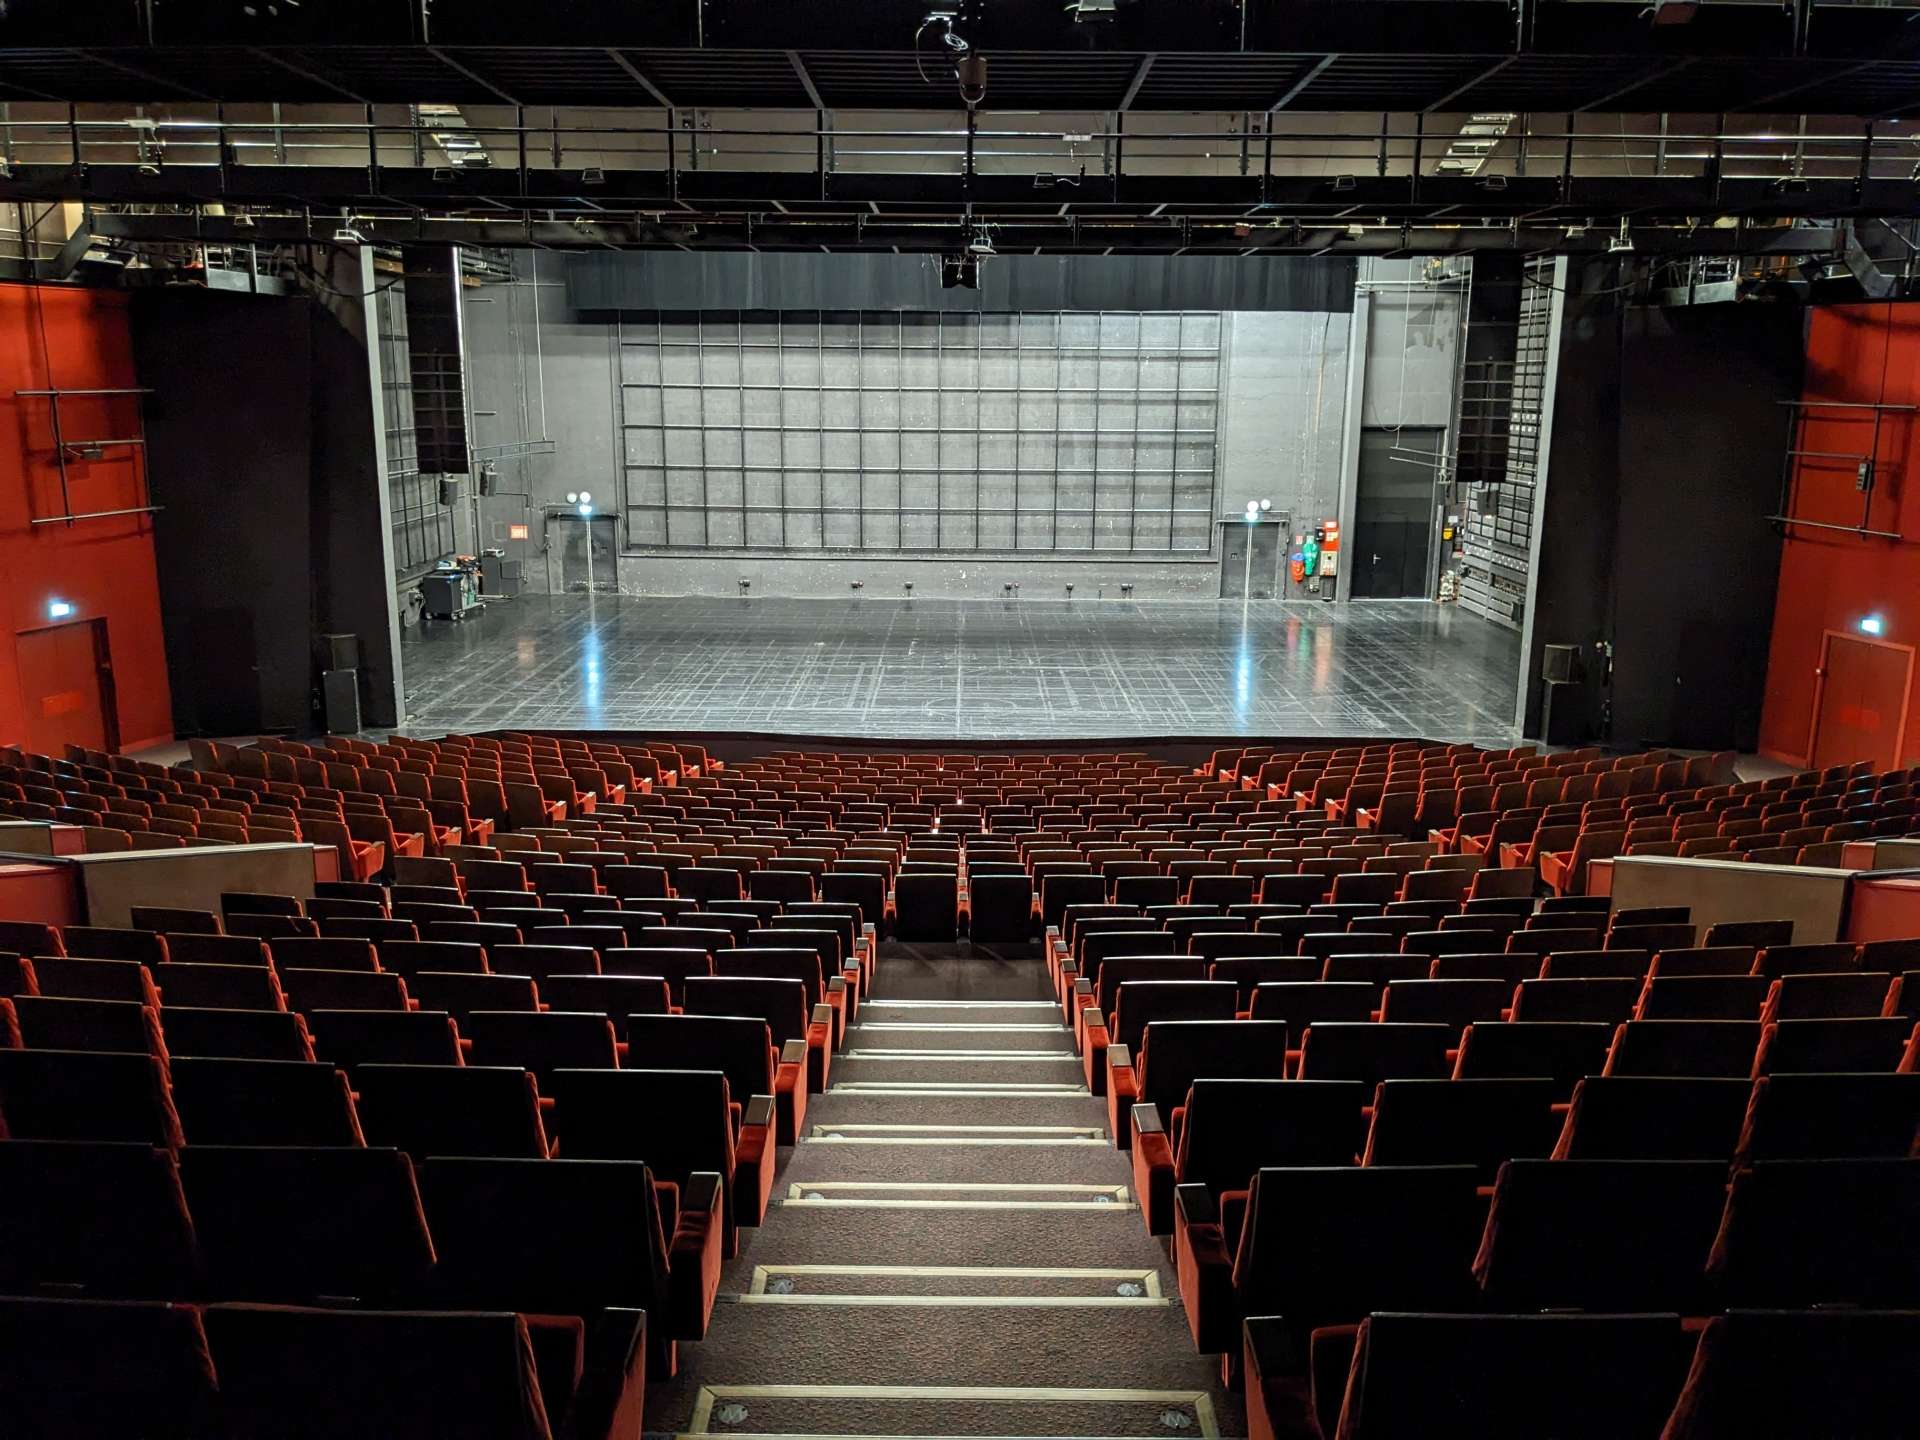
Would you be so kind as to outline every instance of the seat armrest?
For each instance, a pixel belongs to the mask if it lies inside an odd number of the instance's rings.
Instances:
[[[1239,1319],[1232,1281],[1232,1257],[1225,1245],[1213,1196],[1203,1184],[1182,1184],[1174,1188],[1174,1256],[1183,1305],[1196,1347],[1204,1354],[1223,1354],[1240,1346]]]
[[[852,996],[848,989],[844,977],[836,973],[827,979],[824,1004],[831,1010],[831,1016],[833,1043],[836,1050],[844,1045],[850,1005]]]
[[[787,1041],[781,1051],[776,1068],[775,1085],[777,1144],[795,1145],[804,1122],[808,1088],[807,1079],[809,1049],[805,1039],[796,1038]]]
[[[1107,1089],[1107,1072],[1105,1060],[1108,1038],[1104,1017],[1097,1010],[1089,1008],[1082,1012],[1084,1019],[1082,1047],[1083,1076],[1091,1094],[1097,1097],[1104,1097]]]
[[[624,1440],[642,1433],[642,1414],[647,1374],[647,1316],[645,1310],[610,1307],[600,1311],[586,1330],[587,1346],[581,1383],[574,1400],[572,1433],[580,1440]],[[549,1400],[550,1414],[555,1409],[553,1399]]]
[[[763,1094],[750,1097],[744,1108],[742,1125],[735,1151],[734,1191],[734,1213],[738,1224],[751,1227],[761,1224],[767,1211],[773,1186],[776,1157],[776,1104],[774,1095]]]
[[[1138,1095],[1138,1079],[1127,1045],[1111,1044],[1106,1051],[1108,1123],[1116,1147],[1124,1151],[1132,1147],[1131,1112]]]
[[[1311,1394],[1305,1371],[1288,1326],[1279,1316],[1248,1317],[1243,1323],[1242,1359],[1250,1440],[1280,1440],[1284,1437],[1319,1437],[1321,1433],[1313,1420]]]
[[[690,1340],[704,1339],[719,1289],[725,1226],[721,1176],[716,1172],[693,1172],[682,1192],[682,1202],[669,1247],[669,1307],[672,1318],[672,1338]]]
[[[1156,1105],[1150,1103],[1131,1106],[1132,1160],[1136,1197],[1141,1205],[1149,1233],[1156,1236],[1171,1234],[1175,1177],[1175,1156]]]
[[[823,1001],[813,1008],[807,1033],[808,1061],[807,1087],[810,1093],[823,1093],[826,1087],[835,1027],[835,1008]]]
[[[1206,1185],[1189,1183],[1176,1186],[1174,1199],[1178,1216],[1188,1226],[1218,1225],[1220,1220],[1218,1206],[1212,1193]]]

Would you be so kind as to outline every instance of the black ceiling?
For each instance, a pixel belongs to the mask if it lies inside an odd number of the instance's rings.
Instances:
[[[1122,0],[1115,21],[1080,25],[1058,0],[944,0],[989,61],[988,110],[1602,110],[1896,115],[1920,107],[1920,8],[1778,0],[1705,0],[1689,24],[1651,25],[1646,0]],[[958,109],[951,73],[928,43],[924,81],[913,40],[930,0],[549,0],[534,7],[468,0],[270,0],[13,0],[0,7],[0,99],[80,101],[345,101],[377,103]]]
[[[1250,53],[1161,52],[1096,54],[993,52],[985,111],[1113,112],[1584,111],[1817,114],[1892,117],[1920,111],[1920,59],[1740,59],[1558,54]],[[951,76],[931,67],[923,81],[912,52],[414,46],[253,49],[232,47],[22,48],[0,51],[0,100],[331,103],[720,108],[827,108],[837,110],[960,110]]]

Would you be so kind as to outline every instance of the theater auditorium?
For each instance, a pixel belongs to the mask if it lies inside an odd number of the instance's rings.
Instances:
[[[25,1440],[658,1440],[662,1437],[1191,1437],[1195,1440],[1903,1440],[1920,1432],[1920,129],[1919,5],[1824,0],[662,0],[103,3],[0,2],[0,1434]]]

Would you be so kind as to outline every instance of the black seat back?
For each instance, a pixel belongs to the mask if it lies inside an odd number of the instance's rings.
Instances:
[[[1175,1162],[1180,1182],[1206,1184],[1213,1192],[1247,1187],[1254,1173],[1264,1167],[1349,1166],[1360,1147],[1364,1132],[1363,1109],[1370,1092],[1357,1081],[1284,1081],[1276,1079],[1215,1079],[1195,1079],[1188,1092]]]
[[[194,1230],[171,1153],[142,1144],[14,1140],[0,1141],[0,1266],[0,1290],[25,1293],[45,1286],[115,1297],[162,1298],[191,1293],[196,1273]]]
[[[0,1394],[5,1394],[8,1429],[22,1436],[59,1436],[71,1440],[114,1440],[135,1434],[153,1440],[199,1440],[213,1425],[215,1378],[197,1309],[155,1301],[0,1298]]]
[[[353,1297],[369,1305],[417,1294],[433,1263],[433,1250],[408,1158],[395,1149],[195,1146],[183,1152],[181,1175],[213,1293],[295,1304],[316,1297]]]
[[[721,1070],[727,1077],[731,1096],[741,1105],[754,1095],[773,1094],[774,1066],[771,1030],[764,1020],[753,1017],[695,1015],[634,1015],[629,1021],[627,1068],[659,1070]]]
[[[1555,1158],[1607,1160],[1728,1160],[1735,1154],[1752,1087],[1745,1079],[1692,1077],[1590,1076],[1579,1080],[1554,1153]]]
[[[130,1142],[170,1148],[183,1143],[179,1118],[169,1090],[166,1062],[145,1054],[0,1048],[0,1132],[15,1139]]]
[[[1508,1159],[1547,1157],[1560,1122],[1553,1112],[1554,1086],[1545,1079],[1451,1080],[1389,1079],[1379,1085],[1363,1163],[1370,1165],[1474,1165],[1482,1184],[1492,1183],[1501,1164]]]
[[[1697,1315],[1705,1297],[1705,1266],[1724,1203],[1726,1166],[1716,1161],[1513,1160],[1501,1168],[1476,1269],[1490,1307],[1511,1309],[1668,1310]]]
[[[1501,1435],[1549,1434],[1567,1440],[1613,1440],[1626,1435],[1658,1435],[1685,1379],[1691,1347],[1676,1315],[1593,1316],[1492,1316],[1384,1314],[1363,1319],[1337,1432],[1338,1440],[1382,1440],[1416,1434]]]
[[[460,1158],[435,1158],[420,1169],[420,1185],[438,1257],[433,1286],[439,1304],[587,1316],[605,1307],[643,1309],[664,1317],[669,1296],[666,1239],[652,1176],[643,1162],[577,1159]],[[514,1243],[502,1245],[501,1222],[512,1216]]]
[[[1475,1308],[1471,1264],[1486,1212],[1472,1167],[1351,1167],[1262,1169],[1256,1175],[1233,1269],[1233,1283],[1244,1315],[1283,1314],[1301,1340],[1318,1326],[1354,1323],[1375,1310]]]
[[[1174,1106],[1182,1104],[1189,1088],[1201,1077],[1225,1079],[1283,1079],[1288,1030],[1284,1023],[1205,1019],[1155,1019],[1147,1025],[1136,1062],[1140,1102],[1159,1105],[1164,1119]]]
[[[220,1408],[231,1435],[272,1436],[293,1440],[336,1440],[343,1436],[459,1436],[466,1440],[551,1440],[527,1322],[515,1313],[364,1312],[222,1304],[209,1307],[204,1318],[221,1391]],[[550,1402],[560,1411],[569,1397],[554,1396]]]
[[[1864,1158],[1904,1158],[1920,1152],[1920,1074],[1782,1074],[1757,1080],[1739,1139],[1737,1157],[1741,1165],[1770,1160]]]
[[[407,1065],[366,1064],[355,1071],[360,1121],[369,1145],[397,1147],[417,1161],[433,1156],[473,1156],[540,1159],[548,1154],[548,1141],[539,1105],[539,1090],[532,1074],[521,1066]]]
[[[1302,1041],[1300,1079],[1353,1079],[1371,1085],[1394,1079],[1445,1079],[1450,1072],[1452,1062],[1448,1052],[1455,1039],[1453,1028],[1444,1025],[1340,1022],[1319,1022],[1309,1026]]]
[[[616,1036],[611,1021],[602,1013],[551,1010],[539,1012],[475,1012],[468,1018],[472,1046],[469,1058],[476,1065],[519,1066],[534,1073],[545,1092],[553,1074],[557,1069],[613,1068],[617,1066]]]
[[[1720,1282],[1729,1305],[1780,1308],[1809,1308],[1839,1305],[1920,1309],[1920,1248],[1913,1241],[1920,1228],[1920,1158],[1868,1159],[1764,1162],[1735,1175],[1709,1268]]]
[[[804,982],[791,979],[728,976],[690,977],[686,983],[686,1014],[716,1016],[746,1016],[761,1019],[769,1026],[776,1048],[783,1048],[789,1040],[806,1040],[809,1019]]]
[[[176,1057],[171,1064],[173,1094],[188,1145],[354,1146],[364,1142],[345,1074],[331,1065],[269,1059]]]
[[[317,1058],[353,1070],[361,1064],[463,1064],[457,1027],[446,1012],[421,1010],[410,1012],[366,1011],[316,1011],[309,1015]]]

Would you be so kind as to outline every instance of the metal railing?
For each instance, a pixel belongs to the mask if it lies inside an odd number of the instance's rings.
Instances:
[[[519,110],[511,123],[483,123],[471,106],[464,131],[485,146],[493,173],[587,172],[625,171],[786,170],[807,173],[1031,174],[1060,189],[1063,199],[1084,179],[1161,174],[1231,174],[1274,177],[1449,177],[1448,157],[1464,117],[1398,115],[1372,133],[1303,125],[1299,116],[1265,127],[1258,116],[1223,115],[1213,129],[1151,129],[1151,117],[1124,116],[1111,128],[997,129],[986,123],[873,128],[839,126],[828,112],[795,112],[793,125],[681,125],[666,111],[635,111],[631,123],[537,122]],[[1791,128],[1647,129],[1648,117],[1593,117],[1577,126],[1514,124],[1486,156],[1473,178],[1489,188],[1525,179],[1610,177],[1649,180],[1716,177],[1730,181],[1920,180],[1920,131],[1909,121],[1864,121],[1849,127],[1799,118]],[[180,168],[277,166],[449,171],[422,158],[420,126],[380,120],[244,120],[198,117],[83,118],[70,106],[65,117],[0,119],[0,148],[12,167],[122,167],[154,174]]]

